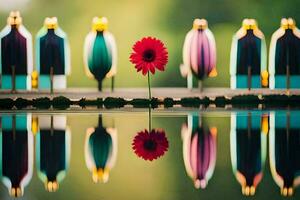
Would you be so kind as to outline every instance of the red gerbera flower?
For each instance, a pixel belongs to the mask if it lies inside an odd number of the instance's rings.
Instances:
[[[168,53],[166,47],[165,47],[163,42],[153,37],[145,37],[138,41],[136,42],[133,47],[133,51],[130,56],[130,60],[135,66],[135,67],[139,73],[141,70],[143,75],[145,75],[150,71],[153,75],[155,72],[155,68],[163,72],[168,61]]]
[[[164,131],[162,130],[155,130],[153,129],[150,133],[145,129],[144,131],[140,131],[134,138],[132,145],[132,147],[134,151],[137,156],[142,158],[145,160],[149,160],[151,161],[160,157],[164,155],[164,153],[168,150],[169,144]]]

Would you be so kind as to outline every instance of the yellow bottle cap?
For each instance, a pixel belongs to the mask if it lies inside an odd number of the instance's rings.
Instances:
[[[288,25],[290,29],[294,29],[296,27],[296,23],[294,19],[290,18],[288,18]]]
[[[21,188],[19,187],[12,187],[10,191],[10,195],[11,197],[15,197],[15,198],[23,196],[23,192]]]
[[[102,18],[96,17],[94,17],[92,21],[92,29],[96,31],[103,32],[101,31],[106,31],[108,28],[108,19],[105,17],[100,17]]]
[[[281,195],[286,196],[292,196],[293,194],[293,188],[292,187],[286,188],[288,187],[283,187],[281,190]]]
[[[244,19],[242,23],[242,27],[246,30],[248,30],[252,29],[252,30],[257,28],[257,23],[255,19],[251,19],[245,18],[247,19]]]
[[[102,169],[103,168],[97,169],[95,167],[92,173],[92,178],[94,182],[94,183],[98,183],[100,181],[104,183],[106,183],[108,181],[109,177],[109,170],[108,168]]]
[[[289,25],[288,27],[288,20],[286,18],[282,18],[281,21],[281,27],[284,29],[288,29]]]
[[[22,24],[22,19],[20,15],[20,12],[18,11],[11,11],[8,18],[7,19],[7,24],[12,26],[13,25],[20,26],[18,25]]]
[[[246,185],[242,187],[242,194],[246,196],[252,196],[255,194],[256,188],[254,186],[250,186]]]
[[[208,23],[206,19],[198,19],[198,18],[194,20],[193,23],[193,29],[199,30],[204,29],[206,29],[208,27]]]
[[[57,181],[55,180],[53,181],[46,181],[45,185],[45,189],[49,192],[56,192],[59,187],[59,185]]]
[[[48,29],[56,29],[58,26],[58,21],[56,17],[50,17],[52,18],[48,17],[47,17],[44,22],[44,24],[47,28]]]
[[[245,18],[247,19],[244,19],[242,23],[242,27],[247,30],[250,29],[249,20],[250,19]]]

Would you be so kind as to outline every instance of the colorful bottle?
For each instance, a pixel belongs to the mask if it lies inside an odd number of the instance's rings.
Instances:
[[[260,113],[254,112],[240,112],[236,113],[231,113],[231,127],[230,140],[231,160],[232,164],[233,172],[237,180],[242,187],[242,194],[247,196],[251,196],[255,194],[258,185],[262,179],[264,166],[266,160],[267,146],[267,135],[269,130],[268,125],[268,115],[261,116]]]
[[[284,196],[291,196],[294,194],[294,190],[300,183],[300,158],[299,160],[300,152],[300,124],[299,122],[300,112],[296,111],[277,111],[271,113],[270,118],[269,152],[270,167],[273,178],[277,185],[280,187],[281,193]]]
[[[0,33],[0,59],[1,87],[3,89],[10,89],[14,93],[16,89],[19,90],[31,90],[31,73],[33,69],[32,43],[32,39],[31,35],[23,25],[22,23],[22,19],[19,12],[17,10],[16,12],[12,11],[9,16],[7,20],[7,24],[4,29]]]
[[[49,116],[45,115],[38,118],[39,129],[36,135],[36,162],[38,173],[38,177],[43,181],[46,190],[50,192],[54,192],[58,189],[61,182],[62,182],[66,175],[70,161],[70,157],[71,135],[70,129],[67,127],[66,116],[59,115],[53,116]]]
[[[65,89],[67,86],[67,81],[66,76],[70,74],[71,70],[70,61],[70,52],[68,39],[66,33],[58,26],[58,22],[56,16],[51,18],[46,18],[44,22],[44,26],[40,29],[36,37],[36,64],[37,70],[39,74],[38,85],[39,89],[50,89],[51,93],[55,89]]]
[[[268,81],[264,80],[268,77],[267,66],[267,55],[265,39],[263,33],[259,29],[255,20],[253,19],[244,19],[242,26],[237,33],[233,36],[231,49],[230,72],[231,77],[230,82],[231,89],[248,88],[249,91],[252,88],[261,88],[262,86],[267,87]]]
[[[117,50],[116,43],[114,37],[108,30],[108,22],[107,18],[103,17],[102,18],[94,17],[92,24],[92,30],[88,34],[85,39],[84,46],[84,56],[83,54],[85,69],[86,73],[88,77],[95,78],[98,82],[98,90],[101,91],[102,89],[102,82],[105,77],[109,78],[112,77],[112,83],[111,87],[113,92],[114,86],[114,77],[117,71]]]
[[[101,182],[105,183],[108,181],[109,177],[110,170],[114,167],[116,161],[117,153],[117,130],[114,128],[105,128],[102,124],[102,116],[99,114],[98,125],[96,128],[91,128],[87,129],[85,143],[85,159],[87,168],[92,172],[92,178],[95,183]]]
[[[2,181],[9,191],[10,196],[14,197],[19,197],[23,196],[24,192],[24,188],[28,185],[32,177],[33,169],[33,161],[34,157],[33,152],[33,148],[34,142],[33,135],[31,132],[31,115],[17,115],[5,115],[1,117],[1,125],[2,123],[0,138],[0,146],[1,150],[0,157],[0,176]]]
[[[206,127],[202,120],[201,116],[188,116],[188,124],[184,124],[181,131],[183,142],[183,155],[185,167],[188,174],[193,180],[195,188],[200,188],[204,189],[211,178],[213,174],[215,168],[217,149],[217,128],[214,127],[210,128]]]
[[[208,22],[204,19],[195,19],[193,23],[193,28],[187,34],[185,38],[183,49],[183,63],[180,67],[180,70],[183,77],[187,77],[187,84],[189,89],[193,89],[193,74],[199,81],[199,85],[200,91],[202,88],[201,81],[208,77],[214,77],[217,75],[216,64],[216,46],[215,39],[213,34],[208,27]]]
[[[270,81],[270,89],[280,88],[284,88],[288,89],[293,88],[300,88],[300,36],[300,32],[296,25],[295,21],[291,18],[288,19],[284,18],[281,21],[281,26],[272,36],[270,47],[269,63]]]

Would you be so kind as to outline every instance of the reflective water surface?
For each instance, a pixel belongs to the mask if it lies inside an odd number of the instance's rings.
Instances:
[[[250,196],[254,195],[253,199],[283,199],[287,196],[293,196],[288,199],[300,199],[300,191],[297,187],[300,183],[300,111],[294,110],[260,111],[226,111],[200,112],[196,111],[170,112],[154,110],[151,117],[146,109],[138,112],[68,113],[1,113],[0,156],[0,174],[1,178],[0,199],[10,199],[10,196],[33,200],[38,199],[191,199],[240,199],[244,196]]]

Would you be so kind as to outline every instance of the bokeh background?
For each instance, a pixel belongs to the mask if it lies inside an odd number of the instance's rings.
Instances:
[[[105,0],[0,0],[0,27],[4,27],[9,10],[20,10],[23,17],[24,24],[34,37],[43,24],[44,18],[50,16],[57,16],[61,27],[68,34],[71,48],[72,69],[72,73],[68,80],[68,87],[96,87],[96,81],[88,79],[84,72],[82,53],[83,41],[91,26],[91,19],[95,16],[106,16],[109,20],[109,29],[116,37],[118,48],[118,73],[116,77],[116,87],[145,87],[147,83],[146,78],[136,72],[128,58],[131,51],[131,47],[135,41],[144,36],[154,36],[159,38],[164,41],[169,51],[169,63],[165,72],[156,74],[152,79],[152,85],[155,87],[181,87],[186,85],[186,81],[180,76],[179,66],[182,61],[182,47],[185,35],[192,27],[193,18],[206,18],[212,31],[215,35],[217,44],[217,60],[218,77],[205,80],[204,85],[212,87],[225,86],[229,86],[229,60],[231,40],[232,36],[239,28],[244,18],[253,18],[257,19],[260,29],[265,33],[268,45],[272,34],[279,26],[281,17],[293,17],[296,21],[300,19],[300,0],[294,0],[182,0]],[[106,80],[103,86],[108,86],[111,80]]]

